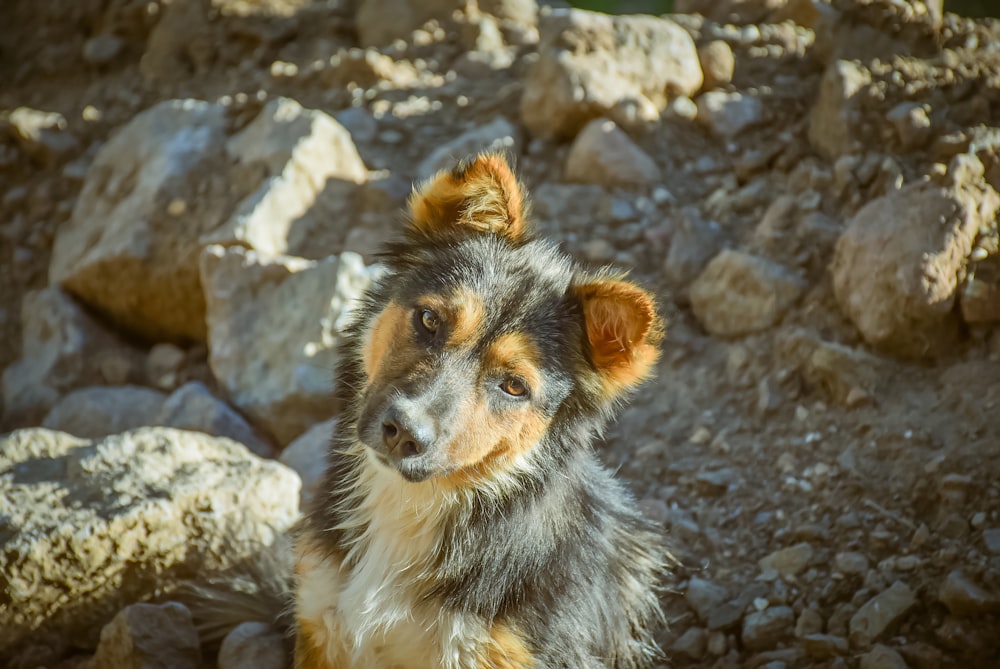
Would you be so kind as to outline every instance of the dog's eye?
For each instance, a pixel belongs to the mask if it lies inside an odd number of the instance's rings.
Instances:
[[[521,397],[527,394],[528,390],[527,387],[523,381],[515,377],[506,377],[500,386],[503,391],[509,395],[516,397]]]
[[[420,311],[419,318],[421,326],[429,333],[436,333],[439,327],[440,322],[436,314],[432,311],[428,309],[424,309]]]

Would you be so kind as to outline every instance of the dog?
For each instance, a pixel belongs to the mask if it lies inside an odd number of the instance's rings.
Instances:
[[[659,654],[653,635],[662,621],[658,592],[666,558],[660,533],[641,517],[630,494],[596,458],[591,445],[627,394],[653,373],[663,330],[651,295],[615,271],[582,269],[553,244],[530,236],[524,191],[503,156],[485,153],[437,175],[411,194],[403,236],[382,255],[387,271],[366,294],[346,335],[337,374],[337,400],[344,409],[329,451],[326,475],[295,539],[294,658],[295,669],[455,669],[634,668],[648,666]]]

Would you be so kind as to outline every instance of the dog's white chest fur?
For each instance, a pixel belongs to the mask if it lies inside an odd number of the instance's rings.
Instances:
[[[432,561],[437,549],[438,523],[448,501],[431,485],[400,485],[398,474],[369,462],[358,485],[359,509],[355,522],[366,530],[351,548],[345,566],[317,551],[300,552],[298,595],[298,618],[314,622],[332,666],[372,669],[401,669],[437,667],[460,669],[473,666],[477,648],[481,647],[488,633],[484,623],[472,616],[444,612],[421,605],[414,584]]]

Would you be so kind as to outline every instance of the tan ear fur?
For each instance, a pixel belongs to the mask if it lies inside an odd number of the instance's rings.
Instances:
[[[522,238],[525,232],[525,206],[521,187],[504,157],[498,154],[481,154],[471,161],[461,164],[450,172],[440,172],[413,193],[409,199],[410,225],[421,233],[432,234],[453,231],[461,226],[471,231],[498,233],[516,241]]]
[[[650,375],[659,356],[658,345],[663,337],[663,324],[656,311],[654,300],[647,292],[632,283],[617,279],[604,279],[576,287],[575,292],[582,302],[593,362],[601,377],[604,392],[612,399],[626,389],[638,385]]]

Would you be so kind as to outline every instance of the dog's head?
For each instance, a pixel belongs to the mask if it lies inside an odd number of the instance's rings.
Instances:
[[[385,258],[391,272],[377,288],[358,332],[357,436],[384,463],[414,482],[433,478],[458,484],[480,481],[521,464],[561,420],[591,425],[604,420],[617,401],[650,374],[657,358],[661,326],[650,294],[613,273],[583,271],[553,245],[528,238],[523,192],[503,157],[484,155],[449,172],[440,173],[412,195],[409,207],[410,218],[405,241],[390,248]]]

